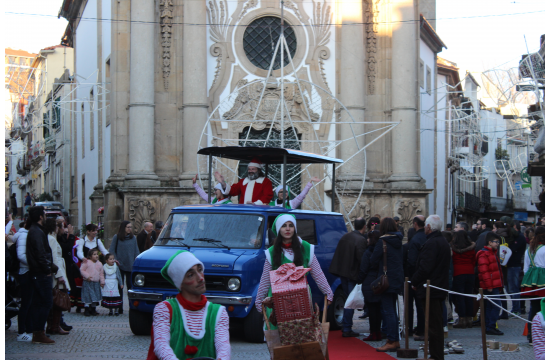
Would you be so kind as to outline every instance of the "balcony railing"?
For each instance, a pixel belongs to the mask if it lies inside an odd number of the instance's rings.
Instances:
[[[466,192],[465,195],[465,209],[471,210],[477,212],[479,212],[481,208],[481,202],[479,197],[472,194]]]
[[[497,197],[491,197],[491,210],[496,211],[513,211],[514,207],[513,201],[514,200],[505,198]]]
[[[476,212],[481,212],[485,209],[483,208],[485,204],[482,205],[482,201],[478,196],[471,194],[467,192],[459,192],[457,195],[457,208],[459,208]]]

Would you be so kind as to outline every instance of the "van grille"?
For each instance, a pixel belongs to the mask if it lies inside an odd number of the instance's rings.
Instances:
[[[174,286],[164,278],[161,274],[153,273],[145,273],[145,287],[147,288],[170,289],[174,289]],[[227,291],[227,286],[228,277],[207,275],[205,277],[207,291]],[[133,285],[132,288],[140,288]]]

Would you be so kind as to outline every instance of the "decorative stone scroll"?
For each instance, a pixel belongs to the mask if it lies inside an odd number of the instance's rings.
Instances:
[[[208,21],[210,25],[210,36],[214,43],[210,49],[210,54],[216,58],[216,68],[213,81],[210,90],[211,93],[212,90],[218,81],[220,74],[223,59],[227,57],[226,39],[227,35],[228,27],[230,23],[230,17],[227,11],[228,5],[226,0],[222,0],[220,1],[209,1],[207,11]]]
[[[283,5],[289,9],[290,9],[293,11],[300,21],[303,21],[302,15],[300,12],[300,11],[294,2],[295,1],[289,0],[284,0]]]
[[[153,215],[155,212],[155,208],[150,201],[134,198],[128,200],[129,212],[129,218],[133,225],[134,231],[137,234],[142,228],[143,223],[148,221],[154,223],[155,221]]]
[[[239,16],[238,20],[241,20],[246,14],[249,10],[256,7],[258,3],[258,0],[248,0],[242,9],[242,10]]]
[[[164,83],[165,90],[168,90],[170,70],[171,58],[170,50],[171,46],[172,29],[173,9],[173,4],[172,0],[160,0],[160,21],[162,41],[161,46],[162,44],[163,50],[162,63]]]
[[[400,225],[405,229],[412,227],[412,221],[415,216],[421,213],[422,210],[420,201],[413,199],[403,199],[396,202],[396,212],[400,217]]]
[[[375,57],[377,50],[378,17],[379,11],[378,7],[380,0],[366,0],[365,3],[366,28],[367,36],[367,66],[368,88],[368,94],[374,94],[375,89],[376,67],[377,62]]]
[[[327,45],[330,39],[331,32],[330,31],[330,25],[332,22],[332,17],[331,6],[327,4],[326,0],[321,6],[321,2],[314,3],[314,13],[313,20],[309,20],[311,25],[314,39],[314,48],[316,49],[317,59],[319,66],[319,71],[326,89],[330,91],[326,77],[324,61],[330,57],[330,51]]]

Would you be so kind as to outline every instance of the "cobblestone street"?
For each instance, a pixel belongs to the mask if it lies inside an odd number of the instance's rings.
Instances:
[[[74,327],[70,335],[63,336],[57,335],[51,337],[57,342],[54,346],[40,345],[16,341],[17,331],[17,318],[12,319],[12,327],[5,332],[5,359],[29,360],[50,359],[84,359],[88,360],[103,359],[126,359],[145,360],[150,342],[150,337],[133,335],[129,327],[127,309],[123,315],[116,317],[107,316],[107,310],[98,307],[99,316],[93,317],[88,317],[72,312],[64,316],[66,322]],[[504,332],[504,336],[488,336],[486,340],[494,340],[511,343],[519,343],[521,349],[517,352],[505,352],[494,350],[488,350],[488,358],[501,360],[514,359],[534,359],[533,349],[527,342],[526,337],[522,336],[524,323],[519,320],[500,320],[499,325],[500,330]],[[448,340],[456,340],[464,346],[465,353],[461,355],[454,354],[445,356],[450,359],[482,359],[481,340],[481,331],[478,326],[471,329],[450,329]],[[231,332],[232,359],[270,360],[266,344],[253,344],[245,342],[238,331]],[[363,334],[369,332],[369,325],[368,320],[357,319],[361,312],[356,312],[354,323],[354,330]],[[415,342],[411,336],[410,341],[410,347],[418,349],[420,342]],[[374,347],[381,346],[385,341],[368,343]],[[400,345],[404,347],[404,338]],[[423,353],[419,352],[419,357],[423,357]],[[390,353],[394,358],[396,353]]]

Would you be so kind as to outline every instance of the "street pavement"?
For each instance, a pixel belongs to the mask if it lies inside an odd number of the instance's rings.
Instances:
[[[12,325],[10,329],[5,331],[5,359],[29,360],[50,359],[84,359],[88,360],[105,359],[126,359],[145,360],[150,343],[150,336],[134,336],[129,328],[127,307],[128,303],[125,298],[126,312],[120,316],[107,316],[108,311],[100,307],[96,308],[101,315],[93,317],[86,317],[73,311],[64,316],[66,322],[74,327],[70,334],[65,336],[52,335],[52,339],[56,340],[56,345],[41,345],[16,341],[17,331],[17,318],[12,319]],[[499,329],[504,332],[505,336],[488,336],[487,340],[495,340],[503,342],[519,343],[521,349],[516,352],[488,351],[488,358],[501,360],[524,359],[534,359],[533,348],[526,342],[526,337],[522,336],[524,323],[520,320],[499,320]],[[463,355],[452,354],[445,357],[452,359],[483,359],[481,345],[481,331],[479,327],[469,329],[450,329],[448,340],[456,340],[462,344],[465,350]],[[270,360],[266,344],[251,344],[244,341],[240,332],[231,331],[232,359]],[[368,320],[357,319],[361,312],[356,311],[353,330],[365,334],[369,332],[369,326]],[[422,344],[410,338],[410,348],[417,348]],[[368,343],[374,347],[382,346],[385,341]],[[405,342],[402,338],[400,346],[405,347]],[[419,357],[423,358],[423,353],[419,352]],[[396,358],[396,353],[389,353]]]

